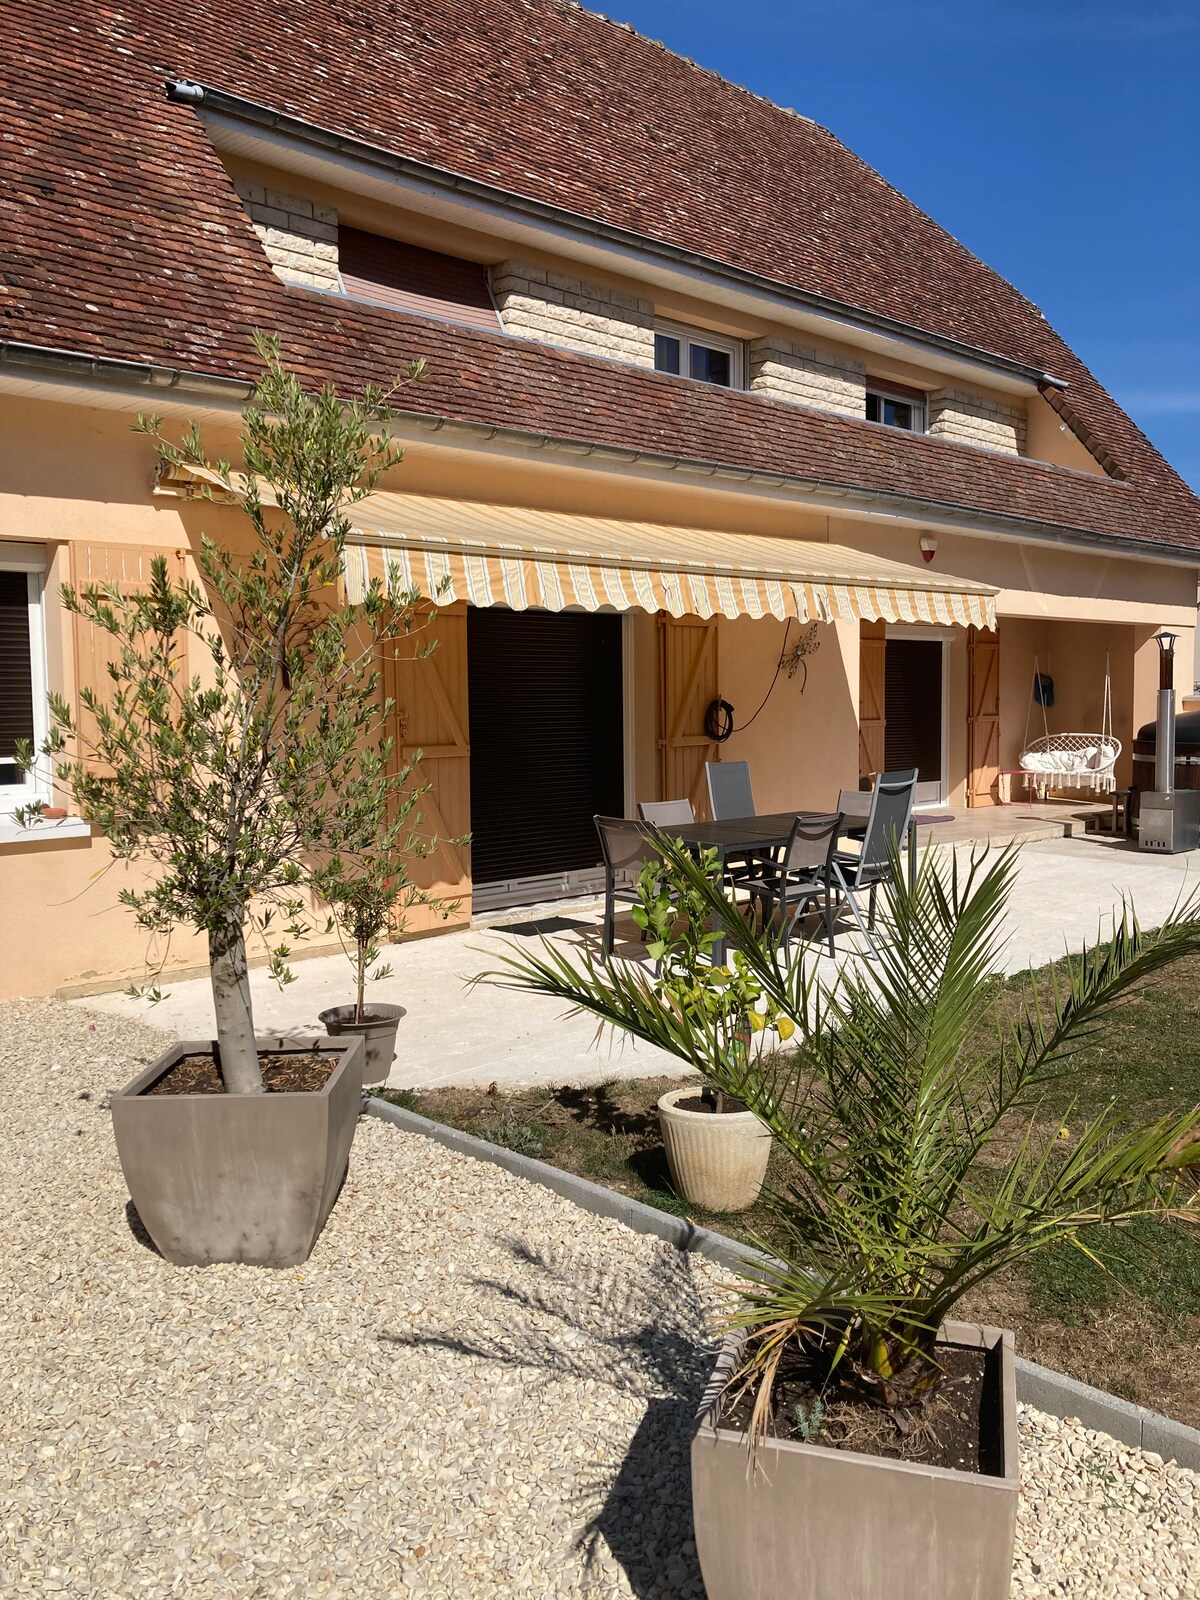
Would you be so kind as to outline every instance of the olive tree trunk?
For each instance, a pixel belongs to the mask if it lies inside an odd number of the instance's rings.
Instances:
[[[209,933],[210,968],[220,1069],[226,1092],[230,1094],[259,1094],[264,1093],[255,1040],[243,924],[238,920]]]

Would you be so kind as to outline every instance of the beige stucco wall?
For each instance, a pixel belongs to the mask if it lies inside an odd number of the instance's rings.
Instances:
[[[1026,447],[1028,455],[1035,459],[1058,464],[1094,475],[1106,476],[1105,469],[1071,431],[1054,410],[1040,395],[1029,397],[1026,403]]]
[[[791,680],[782,672],[765,707],[746,731],[734,734],[721,749],[722,759],[749,761],[756,807],[761,812],[833,807],[840,788],[857,788],[859,627],[854,622],[826,625],[819,630],[820,648],[808,661],[807,684],[802,688],[802,673]],[[722,622],[719,629],[720,694],[734,706],[736,726],[748,721],[767,692],[784,642],[785,624],[777,621],[742,618]],[[803,629],[792,623],[789,644],[795,645]]]

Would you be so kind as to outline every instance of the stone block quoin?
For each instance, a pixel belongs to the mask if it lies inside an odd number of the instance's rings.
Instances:
[[[339,290],[337,213],[330,207],[238,177],[235,187],[275,272],[283,281],[312,288],[335,292]]]

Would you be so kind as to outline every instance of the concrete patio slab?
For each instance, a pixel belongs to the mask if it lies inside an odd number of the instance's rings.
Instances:
[[[388,951],[395,975],[372,986],[371,997],[406,1007],[399,1034],[397,1059],[389,1081],[392,1087],[419,1087],[583,1083],[680,1071],[677,1061],[649,1046],[601,1032],[587,1016],[564,1017],[561,1006],[540,997],[489,986],[468,987],[469,978],[492,965],[507,945],[529,948],[544,934],[567,948],[598,945],[600,917],[596,902],[541,907],[510,914],[502,924],[405,943]],[[1132,897],[1143,925],[1153,926],[1200,883],[1200,854],[1165,857],[1142,854],[1126,841],[1078,835],[1023,843],[1010,915],[1004,970],[1009,973],[1044,964],[1094,941],[1124,895]],[[338,955],[299,962],[296,982],[281,992],[262,969],[251,976],[258,1025],[264,1032],[305,1033],[315,1029],[319,1011],[347,1000],[350,983],[349,963]],[[145,1021],[178,1037],[210,1037],[213,1025],[209,985],[202,977],[174,983],[158,1006],[117,992],[87,996],[77,1005]],[[645,959],[631,922],[620,920],[617,952],[627,959]],[[844,960],[856,946],[849,933],[838,939]],[[832,974],[834,965],[824,956],[820,963]]]

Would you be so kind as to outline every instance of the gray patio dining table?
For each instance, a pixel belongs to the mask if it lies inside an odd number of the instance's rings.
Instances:
[[[786,847],[797,818],[827,814],[800,810],[671,825],[664,832],[695,849],[715,849],[723,870],[728,861],[755,852],[765,852]],[[843,834],[850,837],[861,836],[865,830],[872,797],[868,790],[848,803],[843,801]],[[907,840],[910,883],[915,880],[917,863],[916,832],[918,826],[933,825],[953,821],[951,814],[915,813],[909,824]],[[711,959],[716,966],[725,963],[726,941],[722,934],[714,945]]]

